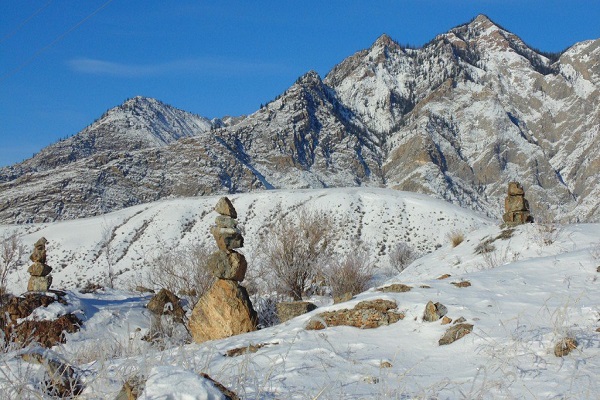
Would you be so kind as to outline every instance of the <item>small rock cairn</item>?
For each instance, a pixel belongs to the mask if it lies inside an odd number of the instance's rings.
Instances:
[[[244,240],[237,226],[237,213],[231,202],[227,197],[222,197],[217,204],[214,210],[221,215],[216,217],[216,226],[210,228],[219,249],[207,259],[207,265],[216,279],[215,283],[199,300],[192,312],[189,323],[190,332],[194,341],[200,343],[210,340],[218,339],[256,330],[258,318],[245,288],[238,283],[244,280],[247,264],[245,257],[234,250],[243,247]]]
[[[43,236],[34,245],[34,250],[29,259],[34,263],[28,268],[28,272],[31,276],[28,283],[27,290],[29,291],[44,292],[48,291],[52,282],[52,277],[50,274],[52,268],[46,264],[46,249],[45,247],[48,242]]]
[[[521,184],[517,182],[510,182],[508,186],[508,195],[505,200],[505,212],[503,216],[503,220],[507,225],[512,226],[533,222],[533,218],[530,214],[528,201],[524,198],[524,190]]]

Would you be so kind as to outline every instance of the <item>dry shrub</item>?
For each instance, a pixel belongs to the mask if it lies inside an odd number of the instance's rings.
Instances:
[[[24,252],[24,247],[20,238],[16,233],[4,233],[0,240],[0,298],[4,300],[6,293],[6,283],[9,272],[10,272],[20,266],[20,260]],[[1,301],[0,305],[4,303]]]
[[[348,293],[354,295],[362,292],[370,288],[369,284],[373,277],[373,267],[370,261],[370,255],[366,252],[356,252],[348,254],[340,260],[333,262],[327,271],[326,276],[327,283],[331,290],[334,297],[341,296]]]
[[[391,267],[398,273],[402,272],[408,265],[418,258],[418,253],[410,246],[405,242],[400,242],[395,245],[390,252],[389,255]]]
[[[301,207],[296,213],[282,216],[269,226],[264,239],[263,268],[274,277],[276,289],[284,292],[296,300],[301,300],[304,293],[308,288],[310,284],[318,275],[331,256],[331,249],[333,220],[329,215],[322,212],[308,210]]]
[[[465,236],[463,232],[459,230],[451,230],[447,235],[447,237],[452,245],[452,247],[456,247],[461,244],[464,240]]]
[[[187,298],[192,306],[196,303],[201,296],[209,289],[214,280],[212,273],[208,270],[207,263],[208,258],[211,252],[206,246],[199,244],[195,244],[179,248],[170,249],[165,246],[160,246],[159,254],[150,261],[150,267],[147,278],[151,286],[158,289],[165,288],[178,295]]]

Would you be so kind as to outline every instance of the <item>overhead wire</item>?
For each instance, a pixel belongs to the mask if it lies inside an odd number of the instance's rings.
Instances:
[[[69,34],[95,15],[108,6],[113,0],[108,0],[98,8],[69,29],[65,32],[59,36],[47,45],[37,51],[29,58],[24,62],[19,65],[13,69],[4,74],[0,75],[0,82],[4,81],[4,80],[18,72],[29,64],[45,51],[63,39]]]
[[[15,34],[21,29],[30,21],[36,16],[49,6],[52,2],[54,0],[51,0],[37,10],[22,22],[12,31],[7,34],[1,38],[0,39],[0,43],[4,42]]]

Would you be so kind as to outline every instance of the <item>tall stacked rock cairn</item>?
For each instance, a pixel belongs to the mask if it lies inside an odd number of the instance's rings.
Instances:
[[[190,332],[194,341],[200,343],[210,340],[219,339],[256,330],[258,319],[245,288],[238,283],[244,280],[247,264],[245,257],[234,250],[243,247],[243,238],[237,226],[237,212],[228,198],[222,197],[217,204],[214,210],[220,215],[216,217],[216,226],[210,228],[219,249],[209,257],[207,264],[216,280],[212,287],[199,299],[192,312],[189,323]]]
[[[46,244],[48,241],[42,236],[34,245],[34,250],[29,259],[34,263],[28,268],[28,272],[31,276],[28,283],[27,291],[44,292],[48,291],[52,282],[52,277],[50,274],[52,268],[46,264]]]
[[[510,182],[508,186],[508,194],[505,200],[505,212],[503,216],[503,219],[506,225],[513,226],[533,222],[533,218],[530,214],[528,201],[525,198],[525,193],[521,184],[517,182]]]

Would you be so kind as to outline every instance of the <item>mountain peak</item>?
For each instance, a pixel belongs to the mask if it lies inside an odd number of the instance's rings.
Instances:
[[[322,84],[322,81],[320,76],[316,71],[312,70],[311,70],[306,73],[297,79],[296,83],[302,85],[307,85]]]
[[[486,30],[490,28],[495,28],[493,27],[500,29],[500,27],[496,24],[487,16],[483,14],[478,14],[471,22],[467,24],[472,29],[481,31]]]
[[[380,36],[376,40],[371,47],[372,49],[378,47],[385,49],[400,49],[400,47],[390,36],[385,33]]]

